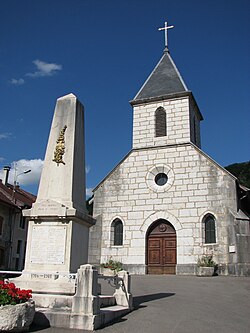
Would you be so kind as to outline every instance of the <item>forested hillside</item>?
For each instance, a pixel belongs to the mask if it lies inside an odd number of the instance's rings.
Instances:
[[[225,167],[228,171],[238,178],[240,183],[241,184],[249,188],[250,188],[250,161],[246,162],[238,163],[236,163]]]

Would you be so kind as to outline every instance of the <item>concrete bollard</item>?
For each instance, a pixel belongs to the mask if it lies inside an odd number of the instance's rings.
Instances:
[[[116,289],[114,295],[114,296],[116,300],[116,304],[121,306],[128,307],[131,311],[132,309],[132,294],[130,293],[131,279],[131,278],[128,272],[126,271],[121,271],[119,272],[118,273],[118,277],[116,281]]]
[[[77,272],[77,282],[76,293],[73,297],[72,308],[72,313],[77,314],[90,314],[95,315],[100,313],[99,299],[98,294],[98,272],[96,268],[91,265],[87,264],[85,265],[81,265]]]

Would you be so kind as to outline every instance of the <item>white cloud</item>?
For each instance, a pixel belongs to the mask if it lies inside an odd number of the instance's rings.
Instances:
[[[24,79],[20,78],[21,79],[13,79],[15,78],[11,79],[10,83],[14,85],[23,85],[25,83]]]
[[[38,184],[40,180],[42,170],[44,162],[43,160],[39,159],[34,159],[30,160],[24,159],[20,159],[22,160],[15,161],[11,163],[11,170],[10,170],[8,182],[11,184],[15,183],[14,182],[15,177],[17,182],[17,183],[22,186],[33,185]],[[86,188],[86,196],[87,198],[91,196],[92,196],[92,188]],[[0,179],[4,180],[4,172],[2,168],[0,171]],[[25,174],[23,174],[24,172],[30,170],[32,170],[31,171]],[[87,166],[86,171],[87,173],[89,169]],[[0,157],[0,161],[5,159]]]
[[[92,196],[93,192],[91,191],[94,189],[90,188],[86,188],[86,196],[87,198],[91,196]]]
[[[43,160],[39,159],[35,159],[31,160],[21,159],[22,160],[12,162],[11,165],[11,170],[10,170],[8,182],[12,184],[14,183],[14,182],[15,177],[18,184],[22,185],[33,185],[38,183],[40,179],[42,169],[43,165]],[[2,179],[4,178],[4,174],[3,170],[0,170],[0,178]],[[23,174],[26,170],[31,170],[28,174]]]
[[[12,133],[0,133],[0,140],[3,139],[7,139],[11,137],[12,135]]]
[[[92,188],[86,188],[86,196],[88,199],[91,195],[92,197],[93,192],[92,194]],[[85,167],[85,171],[87,175],[90,171],[90,166],[86,165]]]
[[[33,61],[33,62],[35,65],[37,70],[35,72],[31,73],[27,73],[26,76],[33,77],[40,77],[49,76],[53,76],[57,71],[62,70],[62,66],[58,64],[54,63],[47,63],[38,59]]]
[[[90,171],[90,166],[87,165],[85,168],[85,171],[87,175]]]

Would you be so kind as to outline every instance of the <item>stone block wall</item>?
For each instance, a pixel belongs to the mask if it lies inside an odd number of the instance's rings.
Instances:
[[[106,261],[110,256],[124,263],[128,270],[141,273],[145,272],[146,256],[146,234],[150,225],[158,219],[164,219],[170,222],[176,230],[177,242],[177,272],[193,272],[199,255],[214,253],[215,261],[223,264],[228,262],[228,227],[230,223],[230,210],[237,211],[236,200],[235,180],[232,176],[196,147],[191,144],[180,144],[180,145],[161,147],[154,147],[146,149],[134,149],[121,164],[116,167],[105,180],[97,188],[94,194],[94,216],[97,220],[96,226],[91,228],[90,235],[89,262],[95,264]],[[204,233],[202,219],[208,213],[213,214],[216,220],[216,244],[204,245]],[[111,222],[118,217],[123,223],[124,229],[123,246],[114,246],[111,241]],[[152,186],[150,177],[152,170],[164,167],[168,172],[168,185],[163,189]]]
[[[133,148],[138,148],[181,143],[190,141],[189,107],[189,97],[184,97],[182,98],[150,103],[134,106],[133,131]],[[161,137],[155,137],[155,112],[158,107],[163,107],[166,112],[166,116],[167,136]]]

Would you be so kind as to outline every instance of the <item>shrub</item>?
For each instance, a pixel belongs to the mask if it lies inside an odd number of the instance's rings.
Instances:
[[[197,265],[201,267],[215,267],[216,265],[216,264],[213,259],[213,255],[206,255],[202,256],[202,257],[198,259]]]
[[[20,290],[22,289],[16,287],[14,283],[8,282],[7,282],[0,280],[0,306],[9,305],[14,305],[26,302],[27,301],[32,297],[31,292],[32,294],[32,290]]]
[[[112,257],[106,262],[101,264],[101,267],[105,268],[109,268],[109,269],[114,271],[116,273],[122,270],[123,269],[122,264],[121,262],[113,260]]]

